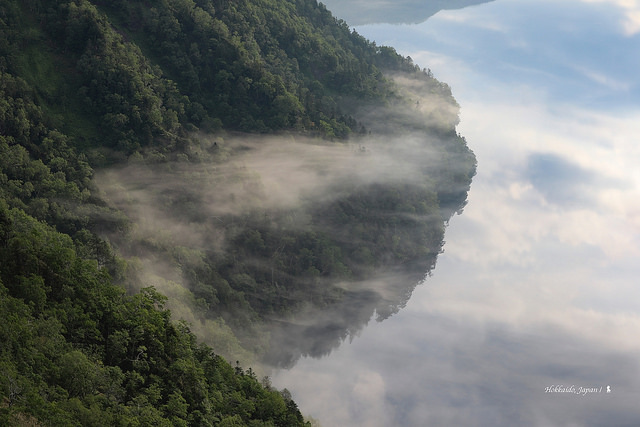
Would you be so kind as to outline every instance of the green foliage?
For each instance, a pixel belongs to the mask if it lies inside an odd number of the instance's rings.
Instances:
[[[51,425],[147,425],[152,422],[161,425],[213,425],[226,419],[244,425],[257,421],[284,426],[304,425],[300,412],[276,391],[264,388],[251,372],[234,371],[229,364],[206,347],[197,344],[195,336],[185,326],[172,323],[169,312],[162,308],[167,299],[150,287],[132,296],[126,296],[95,263],[79,258],[71,239],[16,209],[9,209],[4,201],[0,201],[0,219],[2,238],[0,245],[0,314],[4,320],[0,326],[0,368],[0,420],[3,425],[23,425],[26,421]]]
[[[190,222],[221,227],[228,245],[224,250],[169,244],[161,237],[131,242],[129,218],[108,205],[92,182],[94,169],[113,164],[164,164],[168,161],[224,163],[235,154],[227,148],[193,139],[195,131],[295,132],[335,141],[366,133],[370,124],[357,121],[364,110],[407,102],[383,72],[404,72],[421,81],[436,98],[455,105],[449,88],[389,48],[369,43],[314,0],[160,0],[152,2],[137,0],[7,0],[0,3],[0,317],[0,425],[164,426],[253,425],[286,426],[305,425],[292,396],[259,382],[252,371],[231,366],[207,346],[199,344],[187,325],[173,322],[164,296],[148,284],[135,262],[116,257],[112,244],[135,251],[137,243],[176,266],[189,289],[183,289],[205,317],[202,326],[222,348],[237,348],[238,338],[257,338],[267,318],[294,313],[305,305],[323,308],[340,302],[345,294],[334,282],[361,279],[378,269],[399,264],[433,262],[442,244],[442,208],[455,209],[464,198],[476,163],[463,138],[455,133],[456,113],[434,112],[434,120],[419,127],[442,136],[436,183],[413,185],[358,186],[334,190],[341,195],[330,202],[284,211],[257,209],[210,219],[198,198],[182,194],[163,205],[168,216],[187,210]],[[259,178],[241,176],[236,183],[253,189],[252,196],[260,202]],[[293,218],[308,215],[303,228],[290,226]],[[131,285],[141,291],[127,293],[121,285]],[[121,236],[114,244],[100,236]]]
[[[9,60],[4,70],[25,76],[36,89],[39,100],[52,117],[68,116],[73,126],[65,131],[79,137],[75,143],[107,146],[129,154],[140,148],[162,141],[165,149],[180,144],[187,132],[199,126],[209,131],[223,128],[247,131],[297,130],[330,138],[344,139],[365,129],[349,110],[353,100],[381,103],[396,96],[393,86],[383,75],[382,71],[419,71],[409,59],[402,58],[391,48],[379,47],[369,42],[313,0],[272,0],[224,2],[163,0],[150,5],[142,0],[122,1],[59,0],[45,3],[41,0],[30,0],[28,7],[13,0],[3,8],[8,22],[20,23],[22,27],[0,26],[0,30],[9,42],[0,46],[0,50]],[[429,76],[435,88],[440,84]]]

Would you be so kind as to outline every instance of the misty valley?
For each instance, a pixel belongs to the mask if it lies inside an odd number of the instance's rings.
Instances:
[[[0,422],[4,425],[309,425],[287,390],[278,390],[256,374],[273,367],[292,367],[302,356],[323,357],[359,332],[373,318],[382,322],[404,307],[417,284],[435,267],[450,217],[464,210],[477,159],[457,130],[459,107],[447,85],[392,49],[367,41],[315,0],[260,1],[166,0],[152,6],[142,1],[6,1],[0,8],[0,280],[0,313],[6,321],[0,328]]]
[[[161,292],[170,296],[168,306],[176,317],[188,319],[196,333],[231,360],[247,352],[233,353],[242,347],[266,363],[288,367],[301,355],[325,355],[347,336],[360,330],[375,313],[380,321],[404,306],[414,286],[432,269],[443,244],[445,222],[464,206],[473,162],[467,153],[448,153],[446,144],[462,144],[455,135],[450,142],[420,133],[360,138],[356,142],[334,143],[295,137],[272,137],[232,136],[226,139],[201,136],[199,149],[209,157],[196,164],[169,161],[155,166],[134,162],[125,167],[99,171],[95,179],[107,202],[126,215],[131,232],[110,234],[110,240],[135,271],[130,284],[151,283]],[[225,345],[220,340],[220,325],[227,325],[233,332]]]

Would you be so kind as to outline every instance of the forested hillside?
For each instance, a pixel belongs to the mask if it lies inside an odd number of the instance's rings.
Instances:
[[[432,268],[443,245],[444,222],[464,205],[476,160],[456,130],[458,107],[447,86],[388,47],[379,47],[361,37],[314,0],[160,0],[156,1],[8,0],[0,1],[0,311],[4,321],[0,329],[0,425],[305,425],[291,396],[257,380],[254,371],[229,364],[219,354],[288,365],[302,354],[324,354],[376,313],[382,319],[402,307],[419,277]],[[382,273],[395,277],[378,292],[365,284]],[[310,330],[321,330],[321,341],[304,342]]]

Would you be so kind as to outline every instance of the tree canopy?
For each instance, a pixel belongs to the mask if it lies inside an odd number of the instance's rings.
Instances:
[[[443,244],[444,220],[463,205],[476,160],[457,131],[457,106],[448,86],[391,49],[367,41],[315,0],[109,0],[7,0],[0,3],[0,316],[0,425],[95,425],[286,426],[307,425],[290,394],[257,379],[253,370],[231,365],[212,348],[246,348],[265,356],[273,319],[286,317],[310,305],[321,311],[335,306],[346,312],[346,303],[364,295],[337,287],[338,281],[361,280],[381,268],[414,264],[431,269]],[[259,177],[241,168],[211,184],[235,186],[251,197],[251,208],[217,216],[207,215],[206,200],[196,191],[208,177],[198,165],[216,170],[243,156],[244,146],[230,148],[223,140],[238,132],[303,136],[321,144],[354,142],[373,131],[385,137],[379,114],[385,115],[394,125],[428,134],[437,156],[414,183],[355,183],[330,187],[336,196],[329,200],[307,200],[300,208],[270,208]],[[178,190],[155,187],[147,195],[162,206],[164,215],[196,227],[206,238],[222,232],[227,246],[203,248],[139,234],[139,224],[96,183],[95,174],[109,167],[175,174],[186,164],[187,173]],[[195,326],[172,317],[169,299],[149,284],[133,254],[140,248],[178,271],[180,289],[214,333],[206,346],[193,331]],[[427,120],[406,120],[395,112],[414,105],[388,75],[401,72],[450,110],[434,107]],[[398,302],[371,298],[352,319],[360,325],[376,310],[381,317],[396,311],[410,292],[403,288]],[[348,332],[343,326],[331,334],[331,343]],[[304,347],[288,359],[314,351]]]

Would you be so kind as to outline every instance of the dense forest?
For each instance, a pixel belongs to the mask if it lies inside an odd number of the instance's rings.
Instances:
[[[0,314],[0,425],[96,425],[291,426],[307,424],[288,392],[275,390],[268,381],[235,361],[288,365],[304,354],[323,355],[375,316],[382,320],[404,306],[418,280],[435,265],[449,217],[463,208],[476,160],[457,130],[458,107],[448,86],[391,49],[367,41],[315,0],[110,0],[3,0],[0,4]]]

